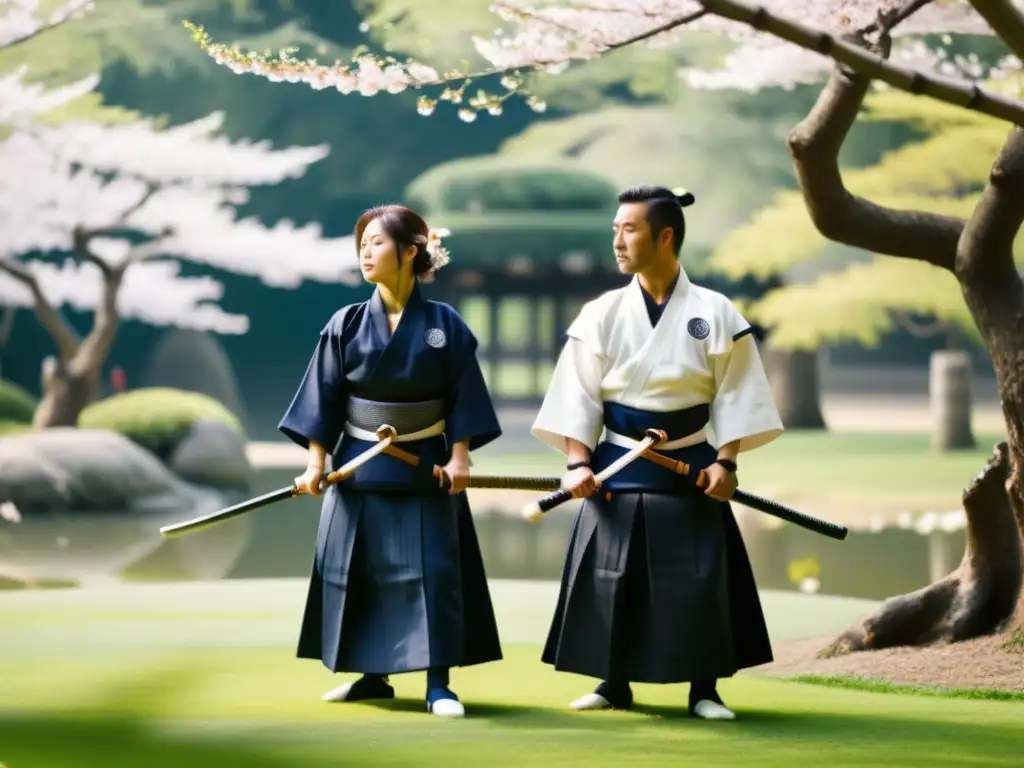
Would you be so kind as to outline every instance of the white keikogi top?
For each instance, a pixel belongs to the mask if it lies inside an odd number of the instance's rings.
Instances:
[[[718,446],[740,439],[740,452],[762,447],[784,432],[750,325],[724,294],[692,284],[681,266],[679,278],[659,321],[652,327],[638,277],[622,288],[609,291],[586,303],[567,331],[569,337],[559,357],[545,398],[531,430],[534,437],[563,453],[567,453],[566,437],[584,443],[593,451],[602,435],[604,403],[609,402],[652,413],[672,412],[710,404],[710,423]],[[704,439],[702,433],[685,440],[671,434],[666,449]]]

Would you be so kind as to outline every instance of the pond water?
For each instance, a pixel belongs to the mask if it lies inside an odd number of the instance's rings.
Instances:
[[[167,541],[159,538],[158,527],[169,522],[166,517],[129,521],[100,516],[44,521],[26,521],[6,528],[0,539],[0,578],[28,578],[40,584],[74,578],[74,570],[80,571],[85,581],[123,578],[148,581],[223,578],[307,577],[309,573],[320,509],[320,500],[303,497],[280,502],[206,530]],[[956,567],[964,551],[963,531],[938,531],[925,535],[910,529],[891,528],[876,532],[852,532],[844,542],[835,541],[789,524],[766,529],[762,513],[735,508],[758,583],[762,589],[814,591],[823,594],[878,599],[919,589]],[[572,502],[548,514],[540,524],[530,525],[514,514],[533,494],[508,493],[472,496],[477,532],[490,578],[556,580],[560,577],[575,507]],[[261,469],[252,496],[289,485],[296,472],[290,469]],[[504,501],[505,511],[494,508]],[[175,520],[194,516],[181,514]]]

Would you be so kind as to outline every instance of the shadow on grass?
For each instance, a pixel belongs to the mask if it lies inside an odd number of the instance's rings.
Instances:
[[[66,716],[24,717],[0,717],[0,763],[12,768],[23,766],[34,768],[158,768],[226,768],[231,765],[249,768],[296,768],[306,763],[268,756],[266,749],[240,739],[230,742],[224,740],[208,741],[160,736],[143,720],[122,715],[96,716],[71,714]]]
[[[946,766],[959,760],[984,759],[986,764],[1012,765],[1019,756],[1022,738],[1016,724],[956,723],[864,712],[860,714],[745,711],[735,722],[710,722],[688,717],[686,708],[649,706],[630,713],[570,713],[515,705],[472,704],[473,717],[452,730],[424,713],[421,726],[403,718],[400,739],[367,741],[362,733],[367,723],[339,720],[340,729],[324,741],[301,724],[252,724],[252,733],[206,733],[202,720],[179,722],[174,732],[161,732],[157,722],[119,713],[99,717],[80,714],[0,717],[0,764],[38,768],[229,768],[300,768],[324,765],[324,758],[344,748],[347,765],[408,764],[417,759],[469,752],[484,765],[519,765],[516,755],[532,764],[544,765],[545,750],[597,749],[601,757],[593,765],[622,765],[635,751],[638,737],[643,738],[645,754],[671,760],[714,752],[727,742],[738,754],[759,755],[774,766],[776,758],[827,750],[845,765],[856,754],[868,762],[886,755],[902,766]],[[387,709],[410,712],[418,702],[410,699],[393,702]],[[536,732],[524,742],[523,727]],[[482,720],[490,721],[483,730],[475,726]],[[697,740],[683,734],[704,734]]]
[[[202,665],[191,666],[172,665],[152,675],[135,675],[94,694],[87,711],[60,713],[11,713],[0,716],[0,762],[11,768],[210,768],[294,768],[330,765],[409,765],[445,757],[493,767],[549,764],[586,752],[589,766],[618,766],[636,759],[638,742],[643,744],[644,760],[659,759],[675,764],[684,753],[697,764],[722,765],[715,757],[726,745],[738,755],[764,757],[757,765],[790,765],[794,756],[828,754],[838,766],[878,764],[931,767],[952,765],[954,759],[984,757],[987,764],[1018,765],[1023,739],[1018,718],[1005,715],[1017,704],[990,702],[949,702],[963,718],[944,717],[942,709],[929,708],[910,714],[886,706],[887,696],[853,710],[815,712],[813,688],[799,709],[742,708],[735,722],[711,722],[689,717],[685,706],[642,705],[632,712],[574,712],[568,709],[512,703],[465,701],[469,717],[463,723],[439,724],[418,697],[336,706],[338,717],[313,723],[299,719],[285,708],[278,718],[269,717],[204,720],[187,715],[190,690]],[[381,710],[380,717],[345,717],[348,706]],[[336,762],[340,747],[345,753],[344,763]],[[398,713],[423,713],[413,719]],[[397,713],[393,725],[386,712]]]

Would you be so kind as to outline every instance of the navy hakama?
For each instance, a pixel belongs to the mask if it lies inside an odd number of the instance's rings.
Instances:
[[[423,299],[416,286],[392,338],[379,292],[366,302],[341,309],[325,327],[302,384],[279,428],[304,448],[313,439],[332,452],[332,466],[339,467],[374,444],[368,433],[387,422],[401,435],[427,430],[428,435],[396,444],[421,458],[417,468],[386,454],[377,455],[325,494],[297,656],[318,659],[332,671],[384,675],[443,667],[466,666],[500,659],[502,655],[483,562],[466,493],[452,495],[439,487],[431,467],[448,463],[452,445],[468,439],[471,451],[499,437],[500,429],[475,354],[476,340],[452,307]],[[444,419],[443,432],[429,434],[439,419]]]

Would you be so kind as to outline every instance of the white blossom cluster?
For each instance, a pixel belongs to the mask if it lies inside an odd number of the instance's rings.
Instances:
[[[99,80],[98,76],[90,76],[78,82],[62,87],[48,90],[37,84],[27,84],[22,82],[29,68],[22,66],[10,74],[0,74],[0,124],[20,124],[36,115],[48,112],[72,101],[92,91],[98,84]]]
[[[60,88],[48,90],[39,85],[24,83],[28,67],[22,66],[12,72],[0,73],[0,124],[18,124],[35,115],[47,112],[78,98],[96,87],[99,78],[91,76],[80,81]],[[39,0],[0,0],[0,50],[28,39],[46,29],[55,26],[91,9],[93,0],[68,0],[45,18],[39,14]]]
[[[247,318],[228,314],[215,305],[224,290],[215,279],[180,277],[177,259],[214,266],[235,273],[255,276],[271,287],[295,287],[305,279],[355,284],[359,278],[351,238],[325,239],[316,223],[300,227],[287,220],[268,228],[254,218],[238,219],[235,207],[248,200],[248,186],[277,183],[303,174],[310,164],[327,156],[326,146],[272,149],[265,143],[231,142],[218,135],[224,115],[215,113],[194,122],[163,130],[149,122],[112,126],[77,123],[15,131],[0,147],[0,259],[14,260],[32,252],[71,251],[76,227],[101,231],[89,245],[96,257],[112,266],[129,258],[140,259],[127,268],[117,302],[122,316],[147,322],[239,334],[247,329]],[[64,304],[84,309],[96,306],[102,285],[97,265],[69,260],[61,266],[28,260],[19,263],[36,274],[47,298],[57,306]],[[35,301],[26,286],[0,269],[0,302],[31,308]]]
[[[754,92],[769,87],[784,87],[820,82],[833,67],[830,59],[743,24],[714,14],[715,3],[684,0],[571,0],[556,7],[535,8],[520,0],[498,0],[491,8],[515,28],[515,32],[476,42],[479,53],[496,66],[528,67],[533,62],[596,57],[643,33],[706,9],[708,14],[675,29],[722,35],[737,44],[719,69],[686,68],[679,73],[692,87],[730,89]],[[977,80],[997,74],[1013,63],[1005,61],[997,72],[983,72],[927,48],[920,40],[920,35],[992,35],[992,31],[966,0],[935,0],[892,29],[894,41],[892,60],[916,69]],[[762,8],[770,14],[837,37],[871,26],[881,15],[902,5],[901,0],[759,0],[742,5]],[[664,44],[664,35],[654,36],[649,42],[655,45]],[[548,43],[552,35],[560,38],[557,47]]]
[[[734,51],[715,70],[688,68],[679,73],[692,87],[737,89],[753,92],[770,87],[785,87],[820,82],[834,65],[830,59],[728,17],[738,9],[760,9],[777,18],[837,37],[873,26],[881,16],[903,6],[905,0],[561,0],[533,3],[523,0],[495,0],[490,9],[503,20],[505,28],[490,38],[473,38],[477,51],[493,66],[483,71],[438,73],[422,63],[362,56],[350,64],[323,65],[313,60],[297,60],[284,51],[278,60],[213,43],[205,31],[190,24],[195,39],[216,61],[238,73],[251,73],[281,82],[304,82],[316,88],[334,87],[341,92],[367,95],[462,82],[460,88],[446,88],[438,99],[420,98],[419,113],[431,114],[440,100],[463,106],[463,91],[470,80],[503,73],[503,95],[480,94],[470,103],[459,108],[460,117],[471,122],[481,110],[500,115],[502,102],[514,94],[525,96],[524,73],[536,71],[560,72],[574,61],[592,59],[629,44],[663,46],[680,43],[685,32],[715,34],[734,42]],[[947,56],[943,48],[931,49],[920,40],[922,35],[992,35],[992,31],[966,0],[935,0],[893,28],[892,62],[921,71],[969,80],[1000,77],[1021,67],[1016,57],[1009,57],[992,70],[984,71],[976,63]],[[534,99],[530,104],[540,112],[544,105]],[[1009,0],[1023,8],[1024,0]]]
[[[90,10],[94,0],[69,0],[53,10],[45,17],[40,13],[39,0],[0,0],[0,48],[28,38],[49,27],[55,26],[83,12]]]

